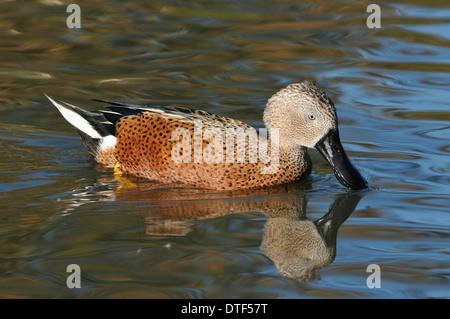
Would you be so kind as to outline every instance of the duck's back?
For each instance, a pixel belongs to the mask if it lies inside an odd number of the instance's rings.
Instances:
[[[274,156],[268,136],[257,129],[240,121],[202,111],[180,108],[155,109],[137,109],[135,114],[119,117],[115,123],[115,135],[117,139],[114,151],[106,156],[97,156],[98,161],[111,165],[114,160],[120,163],[120,171],[167,183],[178,182],[211,189],[238,189],[267,186],[284,183],[297,179],[302,175],[309,172],[311,166],[301,162],[301,156],[289,158]]]

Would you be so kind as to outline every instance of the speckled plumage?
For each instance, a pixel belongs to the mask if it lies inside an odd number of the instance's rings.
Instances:
[[[307,151],[307,147],[313,147],[331,131],[337,132],[337,115],[332,101],[319,89],[307,81],[291,84],[275,94],[269,99],[264,112],[264,122],[269,132],[269,137],[278,135],[279,139],[261,138],[257,129],[237,120],[199,110],[175,107],[142,107],[119,102],[107,102],[110,110],[92,113],[64,102],[48,97],[67,120],[77,128],[86,146],[98,162],[111,167],[117,164],[122,172],[166,183],[181,183],[203,188],[224,190],[243,189],[276,185],[298,180],[311,172],[311,161]],[[266,155],[251,153],[251,148],[255,147],[249,136],[257,135],[260,140],[265,142],[269,151]],[[262,170],[268,167],[277,159],[277,169],[268,174]],[[231,130],[237,133],[230,142],[226,134]],[[245,152],[245,160],[238,159],[237,151]],[[244,145],[238,142],[239,139],[247,141]],[[211,136],[211,129],[219,133]],[[201,153],[201,161],[195,156]]]
[[[117,143],[115,149],[96,157],[99,162],[110,165],[118,161],[123,172],[167,183],[182,183],[204,188],[228,190],[267,186],[286,183],[297,179],[304,174],[309,172],[311,167],[309,158],[295,154],[285,154],[280,160],[279,168],[275,174],[261,174],[261,167],[268,165],[259,161],[252,163],[249,156],[248,143],[246,143],[245,162],[239,164],[236,160],[231,163],[226,162],[226,142],[224,138],[222,143],[224,150],[221,161],[217,154],[207,152],[206,147],[213,141],[205,139],[199,143],[195,137],[193,119],[201,119],[203,134],[209,128],[214,127],[220,129],[225,137],[225,128],[242,128],[246,130],[254,130],[256,135],[256,129],[242,122],[201,111],[195,111],[188,113],[183,117],[174,117],[169,113],[144,112],[134,115],[123,117],[116,122],[116,131]],[[192,146],[190,163],[175,163],[172,159],[172,152],[181,142],[185,149]],[[191,140],[182,139],[176,140],[171,139],[173,133],[181,128],[189,129]],[[200,152],[203,156],[203,161],[197,164],[194,160],[195,148],[201,148]],[[235,140],[234,150],[237,150],[237,144]]]

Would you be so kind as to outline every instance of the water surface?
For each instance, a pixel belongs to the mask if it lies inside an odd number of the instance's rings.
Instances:
[[[80,2],[82,29],[67,29],[66,1],[4,2],[0,4],[0,297],[5,298],[448,298],[450,294],[449,246],[450,96],[450,4],[444,1],[400,0],[381,4],[381,29],[368,29],[366,6],[358,1],[200,1],[185,3],[174,1]],[[268,97],[287,84],[307,79],[314,82],[329,94],[337,107],[342,143],[352,161],[369,181],[370,191],[348,193],[336,180],[330,168],[316,151],[311,151],[314,172],[302,181],[287,186],[243,192],[213,192],[132,179],[135,187],[128,187],[113,177],[112,171],[94,163],[72,128],[42,94],[47,93],[91,110],[103,107],[90,99],[98,98],[152,105],[175,105],[199,108],[261,126],[263,110]],[[78,264],[82,272],[80,290],[66,287],[68,264]],[[381,272],[381,288],[367,288],[368,265],[379,264]]]

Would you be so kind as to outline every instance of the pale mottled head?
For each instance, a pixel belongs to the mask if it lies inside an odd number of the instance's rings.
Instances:
[[[264,114],[264,121],[267,128],[279,128],[280,141],[284,141],[292,145],[297,145],[314,148],[317,142],[326,135],[330,129],[337,129],[337,117],[334,105],[330,98],[321,90],[309,82],[305,81],[300,83],[293,83],[282,89],[272,96],[268,101]]]
[[[278,129],[279,135],[279,146],[281,150],[295,153],[296,149],[302,147],[316,148],[330,164],[339,182],[350,189],[360,189],[368,187],[367,183],[351,163],[347,157],[339,139],[338,121],[335,107],[333,103],[324,92],[307,81],[299,83],[294,83],[279,91],[269,99],[264,112],[264,121],[267,129]]]

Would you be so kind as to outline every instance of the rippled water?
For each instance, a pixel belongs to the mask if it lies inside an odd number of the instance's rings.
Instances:
[[[450,4],[445,1],[401,0],[381,3],[381,29],[369,29],[366,25],[366,5],[358,1],[200,1],[185,3],[176,1],[80,2],[82,28],[71,30],[66,25],[68,2],[43,0],[17,3],[13,1],[0,3],[0,297],[7,298],[336,298],[450,298],[449,242],[450,208],[450,123]],[[260,125],[266,100],[282,86],[305,79],[315,82],[333,98],[339,114],[341,138],[349,156],[371,185],[370,191],[348,193],[336,180],[330,168],[316,151],[310,151],[314,164],[312,175],[298,183],[269,190],[241,192],[212,192],[131,179],[128,185],[114,178],[112,172],[92,162],[75,132],[41,93],[47,93],[92,110],[102,107],[91,101],[91,97],[155,105],[178,105],[199,108]],[[69,289],[66,284],[68,264],[78,264],[81,269],[81,289]],[[371,264],[379,264],[381,288],[367,288],[367,267]]]

